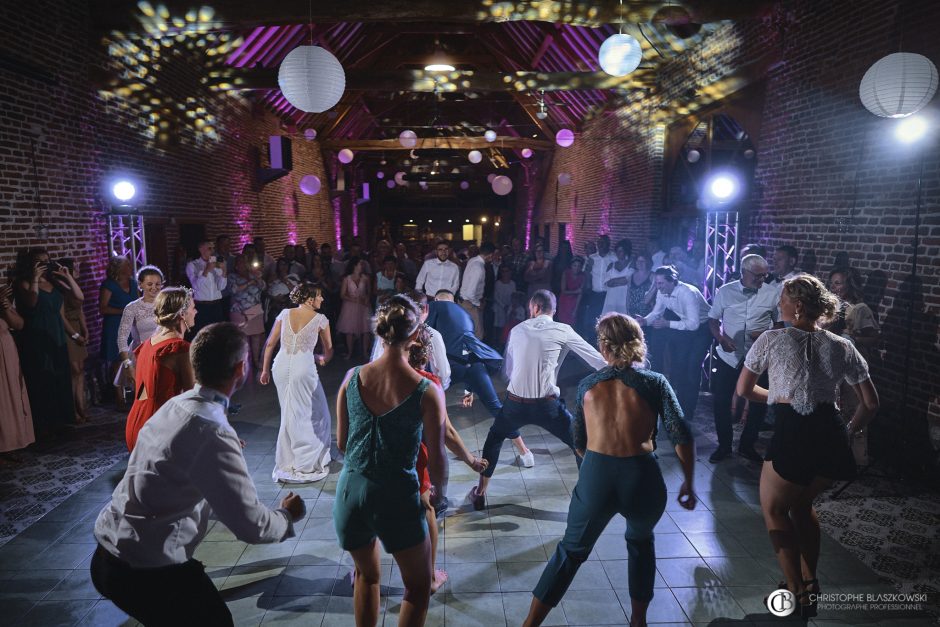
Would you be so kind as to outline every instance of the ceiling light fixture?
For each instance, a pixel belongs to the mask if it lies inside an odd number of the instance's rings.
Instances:
[[[428,61],[428,62],[424,69],[429,72],[450,72],[455,70],[455,66],[451,64],[450,60],[441,48],[438,40],[436,38],[435,43],[435,49]]]

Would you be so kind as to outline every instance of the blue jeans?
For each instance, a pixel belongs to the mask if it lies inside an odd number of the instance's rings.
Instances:
[[[572,428],[573,419],[562,399],[543,399],[533,403],[523,403],[507,398],[489,431],[483,449],[483,457],[489,462],[489,466],[482,474],[487,477],[491,477],[495,470],[503,440],[507,438],[517,437],[519,427],[529,424],[538,425],[551,433],[574,451]],[[576,455],[579,465],[581,459]]]
[[[485,365],[481,362],[476,362],[466,365],[451,362],[451,384],[462,382],[466,390],[476,394],[492,416],[497,419],[501,412],[502,406]],[[518,438],[520,434],[517,429],[506,435],[511,439]]]
[[[572,495],[565,534],[545,568],[532,595],[553,608],[559,603],[573,580],[581,564],[587,559],[597,540],[613,516],[619,512],[627,521],[625,536],[628,554],[628,586],[631,599],[643,602],[652,600],[656,566],[653,530],[666,508],[666,487],[655,454],[651,453],[629,457],[614,457],[587,450],[580,469],[578,481]]]

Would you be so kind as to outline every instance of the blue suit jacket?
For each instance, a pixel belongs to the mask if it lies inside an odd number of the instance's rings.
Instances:
[[[426,323],[440,333],[445,343],[448,358],[452,363],[467,364],[479,361],[485,362],[489,368],[500,368],[503,358],[498,352],[477,338],[474,334],[473,322],[468,313],[461,307],[455,303],[447,301],[431,301],[429,305],[429,313]]]

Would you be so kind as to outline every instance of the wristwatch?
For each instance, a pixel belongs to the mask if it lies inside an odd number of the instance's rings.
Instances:
[[[71,337],[73,340],[78,340],[81,336],[79,332],[76,332],[72,334]]]

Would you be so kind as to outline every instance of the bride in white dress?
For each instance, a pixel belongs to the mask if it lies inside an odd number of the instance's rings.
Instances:
[[[290,299],[299,307],[283,310],[278,316],[265,345],[263,367],[259,380],[262,385],[267,385],[273,376],[281,409],[281,418],[272,477],[275,482],[299,483],[319,481],[329,474],[331,432],[331,417],[325,394],[319,379],[317,365],[323,366],[331,359],[333,352],[329,323],[326,317],[318,311],[323,301],[322,289],[307,283],[301,283],[290,292]],[[280,348],[271,368],[272,355],[279,342]],[[322,354],[313,354],[318,342],[322,345]]]

